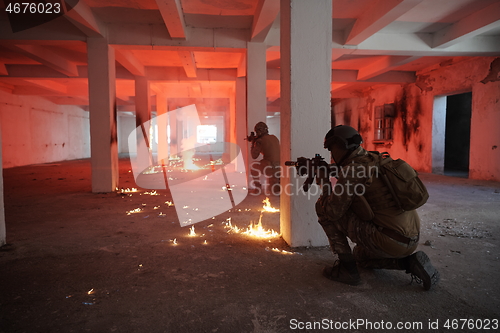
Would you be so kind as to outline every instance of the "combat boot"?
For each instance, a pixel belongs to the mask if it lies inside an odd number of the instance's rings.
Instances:
[[[350,285],[359,285],[361,281],[357,266],[351,254],[339,254],[339,259],[332,267],[326,266],[323,270],[323,275],[331,280],[343,283]]]
[[[423,251],[419,251],[403,259],[405,263],[406,269],[406,273],[412,273],[412,282],[414,279],[418,283],[423,282],[423,286],[425,290],[428,290],[435,284],[439,281],[439,272],[433,267],[429,258]]]

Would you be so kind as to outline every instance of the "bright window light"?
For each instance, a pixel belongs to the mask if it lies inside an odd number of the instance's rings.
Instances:
[[[217,140],[217,126],[213,125],[198,125],[197,128],[197,143],[207,144],[211,143],[215,143]]]

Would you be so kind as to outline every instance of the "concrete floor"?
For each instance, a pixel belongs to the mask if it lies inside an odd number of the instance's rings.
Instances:
[[[401,271],[361,270],[363,284],[355,287],[339,284],[324,278],[320,273],[324,265],[333,263],[334,258],[328,248],[288,248],[281,238],[262,240],[231,232],[226,226],[229,216],[233,226],[245,227],[259,219],[263,196],[248,196],[236,209],[195,225],[196,236],[189,236],[189,228],[181,228],[176,220],[175,208],[165,203],[172,199],[166,189],[153,196],[144,192],[91,194],[89,159],[14,168],[4,170],[5,209],[8,245],[0,249],[0,332],[267,332],[314,331],[314,322],[322,323],[321,328],[343,327],[348,332],[387,331],[389,326],[406,325],[405,332],[473,332],[459,319],[475,319],[474,323],[494,328],[495,323],[485,319],[500,319],[500,288],[498,284],[500,273],[500,184],[427,174],[421,175],[431,194],[429,202],[419,210],[422,221],[421,250],[425,251],[441,274],[441,282],[427,293],[420,285],[410,284],[410,277]],[[135,187],[127,158],[120,161],[120,188]],[[264,228],[279,229],[279,213],[264,213],[262,217]],[[455,329],[446,329],[446,322],[459,325]],[[279,198],[272,197],[272,206],[279,207]],[[138,213],[126,214],[137,208],[143,209]]]

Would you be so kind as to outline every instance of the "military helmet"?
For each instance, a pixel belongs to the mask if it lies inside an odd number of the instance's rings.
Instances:
[[[268,126],[263,122],[259,122],[255,125],[254,129],[258,137],[265,135],[269,133],[268,130]]]
[[[256,132],[259,131],[268,131],[268,127],[266,123],[262,122],[258,122],[255,126],[254,129]]]
[[[324,148],[329,149],[331,145],[335,142],[342,142],[346,150],[352,150],[358,148],[363,141],[361,136],[358,131],[351,127],[346,125],[338,125],[333,128],[326,134],[324,142]]]

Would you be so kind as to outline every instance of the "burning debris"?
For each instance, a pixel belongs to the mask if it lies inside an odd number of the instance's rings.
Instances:
[[[141,194],[141,195],[144,194],[154,196],[158,195],[160,194],[155,191],[157,190],[152,190],[154,191],[147,191]]]
[[[285,250],[281,250],[277,248],[271,248],[271,250],[268,246],[266,249],[266,251],[271,251],[287,255],[292,254],[299,254],[301,253],[287,251]]]
[[[130,214],[138,213],[142,211],[142,208],[137,208],[126,212],[127,215],[132,215]]]
[[[252,221],[246,230],[245,230],[236,226],[233,226],[231,222],[231,218],[228,218],[225,222],[225,228],[228,229],[228,233],[230,232],[239,234],[240,233],[254,238],[265,239],[269,239],[279,237],[279,233],[271,229],[267,230],[263,228],[262,223],[262,212],[259,218],[259,222],[255,225]]]
[[[263,200],[264,205],[262,211],[269,212],[279,212],[279,209],[272,207],[270,201],[268,197],[267,196],[265,200]]]
[[[194,225],[190,227],[190,229],[189,236],[192,237],[196,236],[198,234],[196,234]]]

